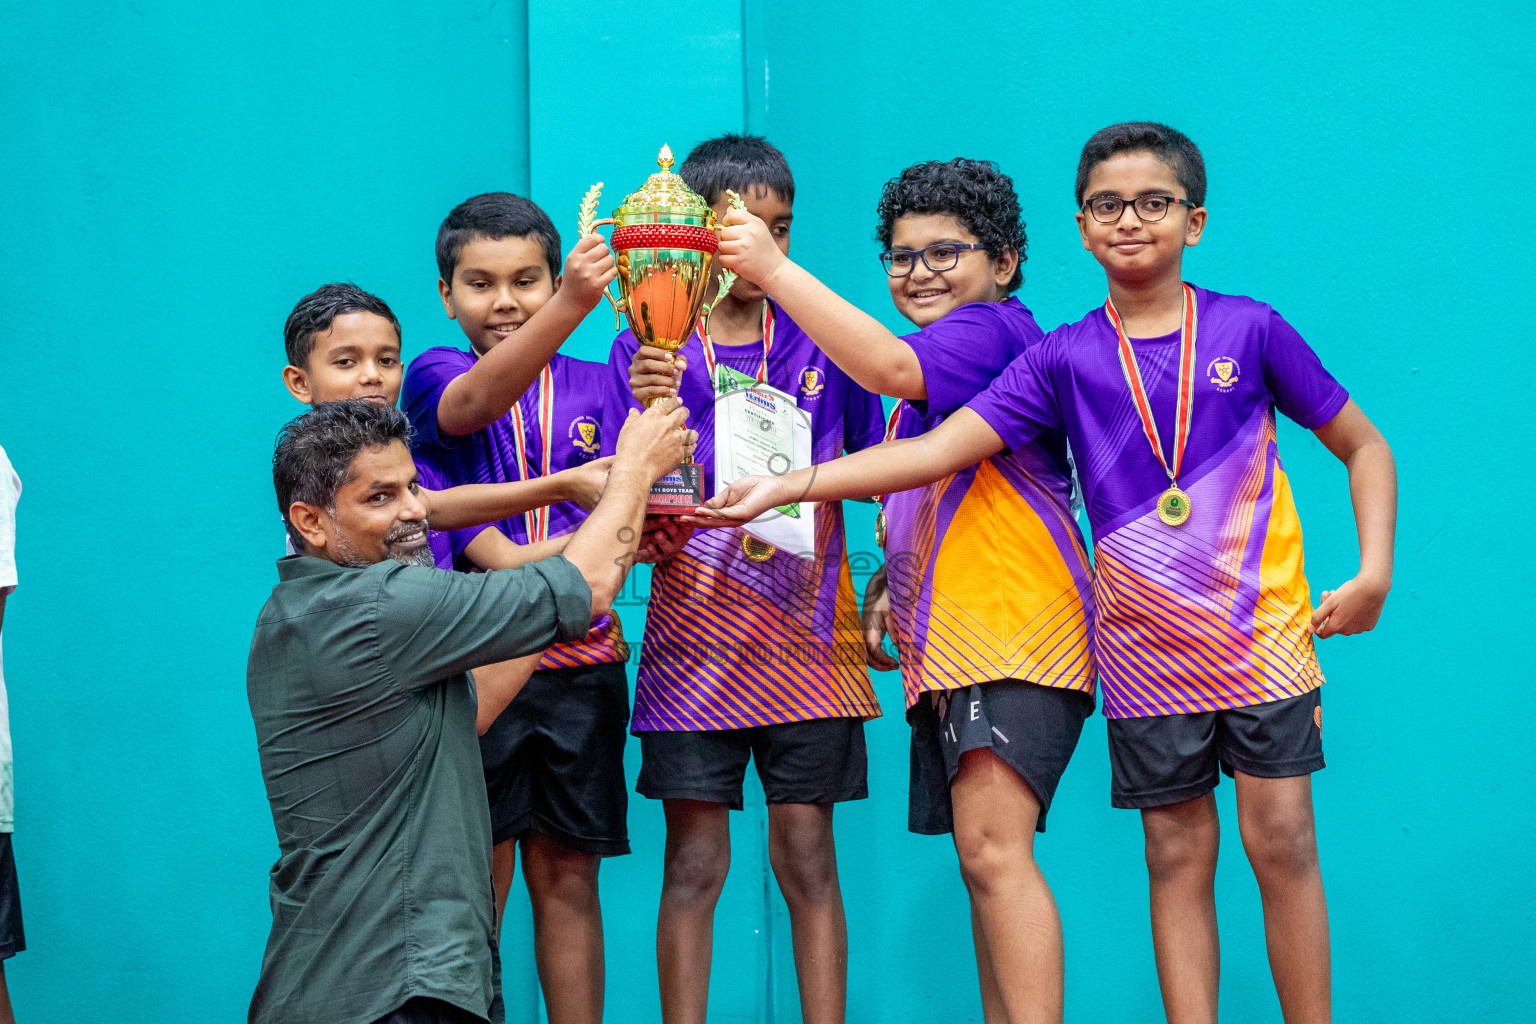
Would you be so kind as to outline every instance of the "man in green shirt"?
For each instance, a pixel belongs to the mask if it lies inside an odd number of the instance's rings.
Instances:
[[[279,580],[259,617],[248,658],[248,695],[281,853],[269,876],[273,924],[249,1014],[251,1024],[454,1024],[502,1020],[491,886],[491,834],[476,732],[477,691],[469,670],[542,650],[553,642],[585,636],[594,617],[607,612],[635,556],[648,489],[683,456],[685,411],[673,399],[627,421],[601,501],[559,555],[520,568],[470,575],[432,569],[424,507],[417,491],[405,416],[393,407],[352,400],[319,406],[284,427],[274,457],[274,480],[283,516],[302,553],[278,561]],[[516,690],[485,672],[477,701],[506,706]]]

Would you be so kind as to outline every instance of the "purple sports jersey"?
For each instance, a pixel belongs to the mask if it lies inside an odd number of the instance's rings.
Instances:
[[[887,572],[907,706],[913,706],[924,693],[1011,678],[1091,693],[1094,677],[1091,643],[1092,575],[1080,531],[1070,510],[1071,474],[1064,433],[1047,431],[1023,444],[927,486],[890,495],[885,501]],[[928,327],[905,337],[923,368],[927,401],[901,403],[895,436],[906,439],[926,433],[983,391],[1022,352],[1041,341],[1043,334],[1029,310],[1016,298],[962,305]]]
[[[1308,625],[1312,605],[1303,566],[1300,526],[1275,441],[1275,408],[1308,429],[1325,424],[1349,399],[1296,331],[1266,304],[1196,288],[1196,342],[1191,432],[1177,483],[1190,497],[1190,519],[1178,527],[1164,524],[1156,514],[1155,501],[1170,485],[1145,436],[1117,355],[1117,335],[1103,307],[1053,332],[1018,358],[989,390],[968,404],[1011,446],[1018,447],[1044,434],[1066,430],[1077,461],[1095,541],[1096,593],[1095,645],[1107,717],[1140,717],[1252,706],[1308,692],[1323,682]],[[1180,333],[1131,341],[1164,445],[1173,439]]]
[[[741,529],[697,529],[681,552],[655,568],[635,698],[633,731],[684,731],[726,729],[836,717],[875,717],[881,713],[869,680],[856,597],[846,550],[841,502],[816,505],[814,560],[779,551],[761,563],[744,556]],[[773,307],[766,383],[793,396],[810,420],[814,462],[823,462],[880,442],[882,427],[880,403],[834,366],[786,314]],[[703,468],[705,495],[714,495],[714,398],[701,339],[695,332],[681,348],[689,363],[679,391],[699,440],[694,458]],[[622,421],[635,403],[628,386],[629,368],[639,341],[627,329],[614,340],[609,370],[604,435],[605,453],[611,453]],[[719,363],[756,378],[762,365],[764,346],[714,346]]]
[[[447,435],[439,430],[437,411],[444,389],[455,378],[468,371],[478,359],[472,352],[449,347],[434,347],[411,361],[402,388],[402,405],[415,430],[414,443],[455,484],[514,482],[524,479],[517,462],[518,434],[511,410],[487,427],[465,435]],[[553,378],[553,412],[551,438],[541,436],[538,382],[518,399],[526,434],[526,456],[529,474],[537,477],[543,464],[544,446],[549,445],[551,474],[598,458],[601,445],[602,394],[607,385],[608,369],[602,364],[580,360],[557,353],[548,364]],[[558,644],[548,650],[540,669],[623,661],[627,656],[617,616],[600,618],[586,639],[574,644]],[[549,508],[549,537],[570,533],[585,519],[587,512],[574,502],[560,502]],[[523,515],[490,523],[519,545],[530,542]],[[484,527],[450,533],[454,563],[468,568],[462,551]]]

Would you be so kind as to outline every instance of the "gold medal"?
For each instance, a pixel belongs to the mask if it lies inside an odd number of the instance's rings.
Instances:
[[[750,560],[756,562],[765,562],[776,553],[776,547],[760,540],[752,535],[743,533],[742,540],[742,547],[744,555]]]
[[[1133,350],[1112,300],[1106,302],[1106,314],[1116,333],[1120,363],[1145,435],[1150,443],[1153,454],[1169,480],[1170,487],[1157,498],[1155,506],[1157,516],[1165,525],[1179,526],[1188,520],[1191,510],[1189,495],[1178,487],[1177,478],[1189,439],[1192,424],[1193,372],[1197,332],[1197,309],[1194,289],[1186,283],[1183,287],[1183,309],[1181,323],[1173,454],[1171,462],[1165,455],[1143,379]]]
[[[1159,496],[1156,507],[1158,516],[1165,525],[1178,526],[1187,521],[1190,515],[1190,500],[1188,495],[1177,487],[1173,486]]]
[[[875,524],[875,539],[878,547],[885,548],[887,537],[887,526],[885,514],[882,510],[877,513]]]

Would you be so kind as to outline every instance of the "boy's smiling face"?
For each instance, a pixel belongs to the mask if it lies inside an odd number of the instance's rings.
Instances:
[[[355,311],[337,315],[327,330],[317,334],[305,367],[286,366],[283,372],[284,382],[296,399],[311,406],[333,401],[358,398],[393,406],[397,401],[402,382],[401,341],[393,324],[372,312]]]
[[[491,239],[480,235],[465,243],[458,254],[451,282],[439,280],[439,291],[448,318],[457,320],[476,352],[482,355],[509,337],[553,296],[560,284],[560,276],[551,277],[541,240],[535,235]]]
[[[781,251],[788,255],[790,244],[790,234],[793,217],[792,200],[786,199],[775,190],[764,185],[748,185],[739,193],[747,210],[765,223]],[[767,296],[763,290],[744,278],[738,277],[730,291],[732,298],[745,303],[760,302]],[[730,209],[729,197],[722,194],[712,207],[719,222]]]
[[[1000,301],[1005,297],[1017,263],[1017,254],[1007,253],[1000,259],[982,250],[962,250],[955,268],[940,272],[931,271],[920,258],[914,260],[912,272],[904,277],[886,277],[894,303],[901,314],[920,328],[930,325],[961,305],[982,301]],[[918,251],[939,242],[974,243],[981,241],[953,215],[945,213],[903,214],[892,223],[891,249]]]
[[[1142,221],[1129,201],[1117,222],[1103,225],[1082,208],[1076,214],[1084,248],[1091,252],[1113,281],[1133,287],[1179,273],[1184,248],[1199,243],[1206,218],[1206,208],[1171,205],[1163,219],[1153,222]],[[1143,195],[1163,195],[1185,200],[1187,193],[1170,165],[1147,151],[1117,153],[1091,169],[1083,196],[1085,203],[1098,196],[1112,195],[1128,201]]]

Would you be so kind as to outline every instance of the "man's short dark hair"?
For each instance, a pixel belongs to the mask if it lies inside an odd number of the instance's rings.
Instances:
[[[352,463],[358,454],[398,441],[408,445],[411,433],[408,418],[398,408],[362,399],[348,399],[320,404],[287,423],[279,433],[273,457],[273,478],[279,509],[296,550],[304,551],[304,540],[289,521],[289,508],[295,501],[334,510],[337,491],[350,479]]]
[[[402,335],[399,321],[388,305],[380,298],[351,283],[329,283],[303,297],[288,316],[284,329],[285,347],[289,365],[306,369],[317,335],[330,329],[336,317],[353,312],[367,312],[385,318],[394,328],[398,338]]]
[[[751,186],[763,186],[775,192],[787,202],[792,202],[795,194],[794,180],[787,161],[781,152],[762,136],[729,133],[700,143],[692,149],[677,171],[688,186],[713,206],[727,189],[742,194]]]
[[[877,209],[880,220],[876,235],[883,249],[890,249],[895,220],[910,214],[950,214],[985,246],[989,256],[995,259],[1011,248],[1019,256],[1015,272],[1006,288],[1010,294],[1022,284],[1027,244],[1025,225],[1012,180],[993,161],[958,158],[946,162],[928,161],[912,165],[886,183]]]
[[[1112,125],[1097,132],[1084,145],[1078,165],[1075,189],[1076,207],[1081,209],[1092,169],[1116,154],[1131,152],[1147,152],[1167,164],[1186,193],[1186,198],[1196,206],[1203,206],[1206,192],[1206,174],[1202,156],[1198,148],[1187,136],[1166,125],[1152,122],[1132,122]]]
[[[529,199],[505,192],[491,192],[471,197],[453,208],[441,224],[436,240],[436,258],[441,278],[451,284],[460,253],[466,244],[478,238],[497,240],[510,237],[534,237],[541,243],[552,281],[561,272],[561,243],[559,233],[546,213]]]

